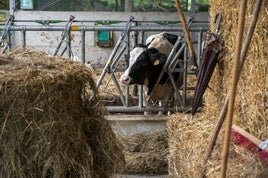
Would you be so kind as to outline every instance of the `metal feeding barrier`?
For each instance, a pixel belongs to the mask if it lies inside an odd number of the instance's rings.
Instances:
[[[8,48],[11,49],[11,45],[10,40],[11,42],[10,35],[10,28],[13,23],[14,19],[14,16],[12,15],[10,15],[8,19],[6,21],[5,25],[4,25],[0,40],[0,47],[2,48],[1,53],[3,54]]]
[[[65,42],[66,43],[63,49],[60,54],[61,57],[65,52],[68,48],[69,50],[69,57],[71,58],[72,55],[71,52],[70,37],[69,32],[70,34],[70,29],[75,17],[71,15],[65,26],[64,30],[61,35],[61,39],[53,54],[53,56],[56,56],[57,55],[62,44],[63,43]]]
[[[67,50],[69,53],[69,57],[71,58],[73,48],[70,42],[70,35],[72,31],[80,31],[81,43],[81,60],[84,64],[86,62],[85,57],[86,52],[85,47],[85,36],[87,31],[93,32],[98,31],[116,31],[121,32],[121,34],[116,42],[112,51],[106,62],[101,74],[96,82],[96,87],[100,88],[106,75],[108,75],[115,86],[118,96],[122,102],[122,106],[105,106],[109,112],[119,112],[134,113],[148,111],[162,111],[166,110],[171,111],[184,111],[190,108],[186,108],[186,100],[187,96],[186,92],[189,87],[187,87],[187,78],[188,74],[193,74],[193,71],[187,71],[187,49],[185,42],[183,39],[183,28],[179,25],[175,25],[181,23],[178,21],[135,21],[133,16],[131,16],[128,21],[124,21],[112,20],[117,23],[125,23],[125,25],[109,25],[97,26],[93,24],[106,22],[102,20],[84,21],[74,20],[74,16],[71,16],[67,22],[62,20],[14,20],[14,17],[9,19],[4,26],[0,26],[0,31],[2,28],[1,45],[4,43],[3,39],[10,38],[10,32],[14,32],[18,31],[21,32],[21,46],[26,47],[26,32],[37,31],[62,31],[60,41],[53,54],[53,56],[58,55],[63,55]],[[129,91],[129,87],[125,87],[125,95],[119,84],[115,74],[117,71],[118,64],[122,59],[122,54],[129,54],[130,46],[134,46],[137,42],[142,43],[144,42],[145,32],[164,32],[162,31],[171,32],[176,32],[178,34],[178,39],[173,48],[170,55],[168,57],[168,62],[165,66],[163,72],[167,72],[171,81],[173,88],[175,88],[176,83],[172,76],[173,72],[183,72],[183,85],[181,88],[181,95],[176,87],[175,94],[177,97],[179,107],[175,107],[167,108],[150,106],[146,107],[143,106],[142,87],[139,87],[139,94],[137,106],[129,106],[130,98]],[[196,42],[193,43],[197,44],[197,58],[201,55],[201,50],[203,33],[209,30],[208,21],[195,21],[191,19],[188,24],[192,28],[189,28],[190,32],[198,36]],[[177,60],[174,60],[182,53],[184,53],[183,66],[182,68],[176,68]],[[9,49],[12,49],[11,39],[8,44]],[[138,34],[133,38],[129,38],[133,33]],[[60,49],[64,43],[66,43],[61,52]],[[17,22],[24,25],[13,25]],[[81,23],[84,25],[73,25],[76,23]],[[66,23],[65,25],[57,25],[59,24]],[[90,99],[94,100],[94,95]],[[86,23],[90,23],[90,25],[85,25]],[[39,24],[34,26],[33,23]],[[31,25],[27,25],[30,21]]]
[[[114,48],[110,56],[107,61],[105,66],[98,80],[96,85],[97,89],[98,89],[102,82],[104,78],[107,73],[109,74],[116,87],[118,93],[124,106],[126,106],[126,104],[123,93],[120,87],[114,74],[116,64],[117,64],[120,58],[126,49],[128,45],[127,41],[125,41],[132,23],[133,23],[134,19],[134,18],[132,15],[127,23],[126,22],[125,28],[121,34],[121,35]],[[117,54],[117,53],[120,48],[119,54]],[[123,47],[122,45],[123,43]]]

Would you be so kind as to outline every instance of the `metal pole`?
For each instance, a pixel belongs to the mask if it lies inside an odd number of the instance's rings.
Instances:
[[[12,31],[20,31],[23,29],[25,29],[27,31],[62,31],[66,28],[64,26],[56,25],[51,26],[31,25],[14,25],[10,27],[11,32]],[[180,27],[170,26],[171,27],[161,26],[162,27],[154,26],[132,26],[130,30],[128,31],[168,31],[181,32],[184,30]],[[69,30],[74,31],[81,31],[83,27],[83,30],[88,31],[99,31],[103,30],[112,31],[123,31],[124,29],[125,28],[121,26],[75,26],[78,28],[72,29]],[[189,30],[193,32],[206,31],[210,30],[208,29],[210,28],[206,25],[199,27],[191,27]],[[0,26],[1,31],[3,29],[5,28],[2,26]]]
[[[22,48],[26,48],[26,32],[27,31],[23,30],[21,32],[21,38]]]
[[[82,26],[81,35],[81,59],[83,64],[85,64],[86,63],[85,58],[85,31],[83,27]]]
[[[162,111],[184,111],[184,108],[178,108],[180,109],[172,108],[155,107],[145,107],[133,106],[129,107],[119,106],[106,106],[107,111],[110,112],[135,112],[133,113],[142,112],[140,113],[147,111],[151,111],[155,112]],[[189,107],[190,108],[185,108],[188,110],[191,108]]]
[[[72,56],[71,43],[71,30],[69,30],[67,38],[68,50],[68,54],[70,59]]]
[[[15,6],[15,0],[10,0],[9,3],[10,9],[10,13],[9,11],[10,15],[14,16]]]

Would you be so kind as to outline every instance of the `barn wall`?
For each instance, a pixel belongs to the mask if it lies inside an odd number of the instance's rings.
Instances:
[[[90,21],[99,20],[116,20],[129,21],[130,16],[134,16],[135,20],[142,21],[150,21],[161,20],[165,21],[172,20],[179,20],[178,13],[169,13],[147,12],[82,12],[55,12],[47,11],[49,12],[41,11],[15,11],[15,20],[62,20],[67,21],[71,15],[75,16],[75,20],[86,20]],[[28,47],[33,48],[51,53],[54,51],[60,40],[60,36],[61,32],[49,32],[45,31],[35,32],[26,32],[26,43]],[[86,52],[86,61],[91,61],[92,64],[99,65],[104,64],[111,53],[114,47],[105,48],[101,48],[95,45],[94,40],[94,33],[95,32],[91,31],[86,33],[86,44],[85,48]],[[72,47],[74,55],[81,59],[81,46],[80,48],[81,40],[81,36],[80,32],[72,32]],[[208,13],[199,13],[194,16],[194,20],[208,20]],[[17,46],[21,45],[21,36],[20,32],[16,32],[14,40],[15,40],[15,45]],[[116,31],[114,33],[114,42],[116,42],[120,36],[122,32]],[[15,24],[34,25],[39,25],[36,23],[17,23]],[[75,25],[89,25],[88,23],[75,23]],[[117,26],[125,26],[125,23],[121,23],[119,24],[114,24]],[[59,25],[65,25],[65,23],[60,23]],[[145,33],[145,37],[149,34]],[[190,14],[186,14],[186,18],[187,16]],[[59,24],[51,24],[53,25],[57,25]]]

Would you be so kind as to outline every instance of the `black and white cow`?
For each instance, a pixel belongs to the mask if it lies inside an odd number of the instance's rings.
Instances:
[[[153,93],[151,93],[162,70],[169,54],[173,47],[173,44],[177,41],[177,36],[175,35],[165,33],[161,33],[149,37],[146,41],[146,45],[139,45],[134,48],[130,53],[129,65],[124,73],[120,78],[120,82],[126,85],[139,84],[143,84],[148,88],[147,93],[152,100],[168,100],[172,94],[172,88],[167,74],[164,74],[160,81],[158,87],[157,85]],[[183,76],[178,74],[180,73],[176,73],[175,78],[178,82],[178,86],[181,85],[182,77]]]
[[[145,84],[148,88],[148,93],[146,94],[150,94],[162,70],[168,56],[162,53],[161,53],[156,49],[152,47],[148,49],[145,50],[144,49],[144,48],[140,49],[140,47],[136,48],[134,48],[134,51],[139,50],[144,50],[141,54],[137,57],[134,63],[130,62],[132,63],[131,67],[128,68],[125,73],[128,73],[128,75],[124,75],[120,78],[121,83],[128,85],[135,84]],[[161,79],[159,84],[165,84],[168,78],[167,74],[165,74]]]

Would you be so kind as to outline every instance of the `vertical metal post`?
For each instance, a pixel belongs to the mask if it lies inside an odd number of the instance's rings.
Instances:
[[[15,0],[10,0],[9,3],[10,11],[10,15],[14,16],[15,6]]]
[[[10,52],[12,48],[11,35],[11,31],[9,29],[8,33],[8,37],[7,35],[8,41],[8,49]]]
[[[193,13],[193,15],[196,11],[196,0],[191,0],[191,8],[190,6],[191,10],[191,13]]]
[[[143,99],[147,99],[145,98],[143,98],[143,85],[138,85],[139,97],[138,104],[141,109],[143,106]]]
[[[188,59],[187,47],[185,47],[184,49],[184,53],[183,68],[184,68],[183,73],[183,87],[182,102],[182,106],[185,107],[186,105],[187,89],[187,76],[188,70],[187,72],[188,64],[187,57]]]
[[[10,15],[14,16],[15,6],[15,0],[10,0],[9,3],[9,12],[10,10],[9,15]],[[14,32],[10,33],[10,32],[9,30],[7,36],[8,34],[8,47],[10,51],[11,49],[11,42],[12,38],[11,40],[11,34],[14,34]]]
[[[24,28],[21,32],[21,38],[22,48],[26,48],[26,31]]]
[[[72,55],[71,44],[71,29],[70,31],[69,29],[67,38],[68,48],[68,55],[71,60]]]
[[[138,85],[138,93],[139,91],[138,96],[139,96],[138,101],[138,105],[141,109],[143,106],[143,100],[147,98],[143,98],[143,91],[144,93],[143,89],[143,85]],[[143,44],[144,40],[145,42],[144,37],[144,31],[139,31],[138,34],[138,42],[139,44]]]
[[[86,63],[85,58],[85,29],[83,25],[81,28],[81,60],[83,61],[81,61],[84,65]]]

